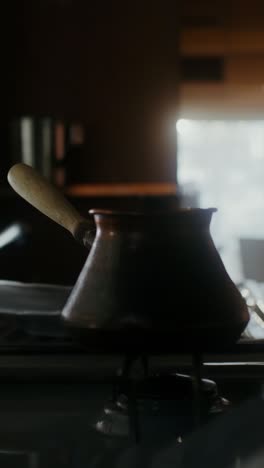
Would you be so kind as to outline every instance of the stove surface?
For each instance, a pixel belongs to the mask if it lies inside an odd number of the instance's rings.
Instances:
[[[196,350],[174,348],[173,352],[156,353],[149,355],[128,355],[124,353],[95,353],[75,339],[61,321],[60,311],[70,292],[70,288],[55,289],[51,286],[5,284],[0,285],[0,303],[2,298],[0,316],[0,468],[51,468],[56,467],[91,468],[198,468],[202,467],[227,468],[245,466],[246,460],[253,463],[264,447],[262,439],[263,404],[262,395],[262,385],[264,378],[264,340],[246,336],[233,346],[219,346],[212,349]],[[42,307],[36,307],[42,297]]]

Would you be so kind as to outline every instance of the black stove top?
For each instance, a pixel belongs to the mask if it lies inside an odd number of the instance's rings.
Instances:
[[[0,280],[0,353],[8,352],[57,353],[74,353],[78,352],[87,353],[109,353],[120,354],[123,348],[114,350],[101,348],[97,343],[103,344],[104,332],[89,330],[89,336],[82,342],[73,335],[72,330],[67,328],[61,318],[61,312],[72,290],[72,286],[63,286],[43,284],[30,284]],[[224,337],[222,342],[215,344],[199,343],[199,352],[243,353],[254,353],[263,349],[264,337],[264,312],[262,317],[260,313],[259,302],[252,297],[252,293],[242,285],[241,290],[248,295],[251,305],[250,310],[251,319],[245,332],[239,342],[231,345],[226,343]],[[175,340],[166,340],[160,335],[159,339],[160,345],[150,351],[155,354],[182,353],[188,353],[197,351],[197,345],[193,346],[191,342],[178,346]],[[143,335],[143,340],[152,337]],[[96,344],[93,348],[91,345],[92,341]],[[139,333],[137,332],[137,343],[139,338]],[[148,342],[145,347],[148,351]]]
[[[172,468],[192,468],[212,466],[216,468],[236,468],[244,457],[256,453],[263,446],[259,436],[262,421],[262,383],[264,376],[263,350],[264,340],[245,335],[237,344],[212,348],[202,347],[198,350],[187,348],[165,350],[149,354],[106,353],[93,351],[83,343],[79,343],[61,321],[60,311],[72,288],[68,287],[55,288],[48,285],[30,285],[2,282],[0,286],[0,320],[0,467],[39,468],[65,467],[80,468],[86,467],[101,468]],[[252,427],[257,433],[254,437]]]

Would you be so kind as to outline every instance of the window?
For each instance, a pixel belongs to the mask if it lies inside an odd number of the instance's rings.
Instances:
[[[212,235],[230,276],[237,282],[243,280],[243,267],[240,253],[241,239],[264,239],[264,121],[214,121],[181,119],[177,121],[178,144],[178,181],[187,198],[192,194],[196,204],[201,207],[215,207],[219,210],[214,216],[211,229]]]

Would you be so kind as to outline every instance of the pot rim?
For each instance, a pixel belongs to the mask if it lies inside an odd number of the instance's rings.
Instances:
[[[176,214],[181,214],[185,215],[197,213],[213,213],[218,211],[218,209],[214,207],[204,208],[195,208],[188,207],[184,208],[181,208],[173,210],[167,209],[169,210],[159,211],[155,212],[150,210],[142,211],[117,210],[105,209],[95,208],[89,210],[89,214],[92,215],[115,216],[137,216],[141,217],[151,216],[149,217],[158,216],[172,216]]]

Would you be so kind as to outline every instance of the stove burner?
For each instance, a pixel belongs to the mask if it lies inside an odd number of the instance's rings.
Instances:
[[[199,405],[200,424],[204,423],[212,417],[225,411],[229,408],[230,402],[219,395],[216,383],[212,380],[202,379],[199,384],[199,402],[195,393],[195,377],[177,373],[164,374],[160,373],[151,375],[146,370],[148,369],[147,358],[142,356],[138,359],[126,358],[122,371],[118,373],[113,391],[113,396],[105,405],[101,414],[95,424],[96,431],[106,436],[133,437],[137,443],[142,438],[152,441],[163,436],[165,441],[171,433],[179,441],[192,430],[196,422],[197,409],[195,405]],[[144,371],[140,374],[140,368],[133,366],[140,359]]]

